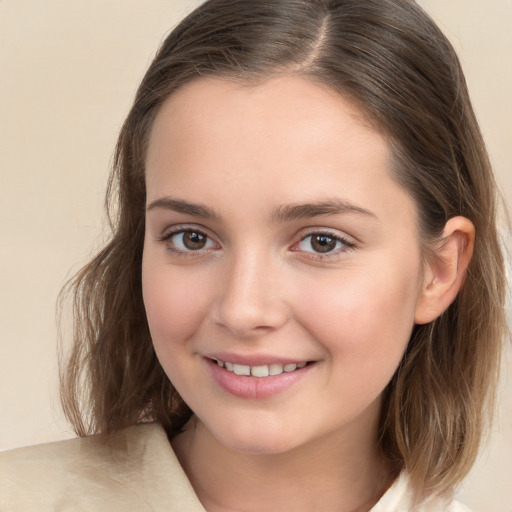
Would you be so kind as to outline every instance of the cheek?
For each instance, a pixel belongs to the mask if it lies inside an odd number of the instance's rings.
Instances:
[[[163,264],[153,263],[147,258],[143,263],[142,283],[144,304],[151,334],[157,353],[171,352],[186,340],[193,334],[204,317],[203,310],[206,310],[206,295],[204,287],[198,289],[198,284],[190,275],[178,272],[172,272],[169,266]]]
[[[302,323],[324,347],[331,356],[333,363],[342,367],[345,375],[350,374],[354,380],[391,378],[405,351],[414,323],[415,305],[418,293],[418,273],[415,266],[410,272],[370,272],[367,266],[365,272],[347,272],[338,283],[331,281],[323,286],[310,287],[317,291],[301,302]]]

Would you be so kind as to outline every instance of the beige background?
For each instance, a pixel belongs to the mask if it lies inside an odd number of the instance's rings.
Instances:
[[[55,302],[60,286],[100,245],[104,233],[102,207],[106,177],[116,137],[138,83],[157,46],[169,29],[199,2],[191,0],[0,0],[0,406],[0,449],[64,438],[73,435],[60,414],[57,389]],[[419,2],[432,14],[456,46],[463,61],[474,102],[499,180],[510,204],[512,196],[512,0],[424,0]],[[484,453],[460,495],[476,512],[512,512],[512,386],[510,357],[505,369],[499,419],[488,450]]]

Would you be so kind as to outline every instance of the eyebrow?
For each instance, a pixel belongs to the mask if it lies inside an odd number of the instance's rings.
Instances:
[[[199,217],[207,219],[218,219],[219,217],[213,209],[203,204],[195,203],[166,196],[167,197],[162,197],[152,202],[146,207],[146,211],[149,211],[158,208]]]
[[[321,216],[334,215],[353,213],[359,214],[377,219],[375,213],[346,201],[339,198],[333,198],[329,200],[310,203],[306,203],[283,205],[277,208],[272,215],[272,220],[276,222],[284,222]]]
[[[378,219],[375,213],[346,201],[339,198],[333,198],[329,200],[310,203],[305,203],[281,205],[274,210],[271,216],[272,222],[289,222],[295,220],[305,219],[320,216],[337,215],[341,214],[354,213]],[[180,199],[173,198],[169,196],[165,196],[157,199],[149,204],[145,209],[148,211],[158,208],[199,217],[212,220],[218,220],[220,217],[213,209],[201,203],[195,203]]]

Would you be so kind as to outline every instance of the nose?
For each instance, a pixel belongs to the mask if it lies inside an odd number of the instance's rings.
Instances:
[[[271,259],[246,252],[227,263],[223,272],[216,302],[213,308],[213,321],[238,338],[249,338],[278,329],[288,321],[290,309],[285,299],[286,288],[283,284],[282,270],[276,262],[268,261]]]

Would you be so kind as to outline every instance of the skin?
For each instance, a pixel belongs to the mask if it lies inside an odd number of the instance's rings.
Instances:
[[[415,322],[428,322],[453,300],[462,278],[457,280],[462,265],[424,264],[420,249],[416,206],[405,190],[390,177],[390,151],[384,138],[370,127],[356,108],[340,94],[301,78],[281,76],[251,87],[220,79],[200,79],[179,89],[163,104],[152,129],[147,157],[147,209],[142,281],[145,306],[156,353],[168,376],[195,414],[185,431],[173,440],[174,449],[207,511],[335,510],[343,512],[370,510],[393,478],[377,447],[377,428],[381,395],[400,362]],[[244,398],[227,393],[212,377],[207,357],[219,353],[313,362],[304,377],[285,390],[268,398]],[[470,253],[469,226],[454,222],[443,250],[457,258],[460,252]],[[309,210],[301,217],[277,215],[286,206],[338,201],[351,206],[339,212],[320,213]],[[204,248],[195,251],[184,245],[183,232],[206,235]],[[326,233],[332,242],[327,253],[318,253],[313,236]],[[215,217],[205,217],[202,209],[188,207],[188,202],[208,209]]]

